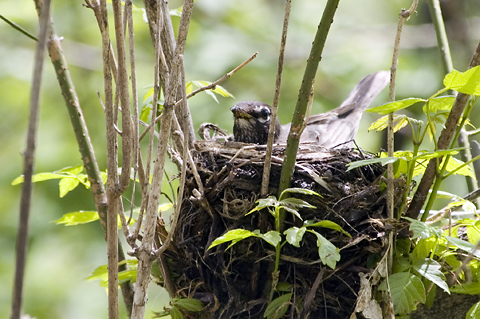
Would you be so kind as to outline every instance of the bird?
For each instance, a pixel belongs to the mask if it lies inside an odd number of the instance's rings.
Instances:
[[[344,102],[338,107],[325,113],[314,115],[309,117],[304,130],[300,138],[300,143],[312,143],[327,148],[339,147],[344,148],[350,147],[359,127],[360,121],[363,113],[375,98],[385,87],[388,83],[390,78],[390,71],[380,71],[364,77],[355,87]],[[241,101],[231,108],[234,117],[233,136],[234,141],[247,143],[266,144],[267,140],[272,110],[271,106],[261,101]],[[275,125],[274,144],[286,144],[291,124],[281,125],[277,117]]]

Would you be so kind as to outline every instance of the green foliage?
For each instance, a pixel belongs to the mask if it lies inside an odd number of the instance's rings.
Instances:
[[[59,179],[59,197],[62,198],[71,191],[75,189],[81,183],[85,188],[90,189],[90,183],[87,174],[82,173],[84,168],[82,164],[74,167],[67,167],[57,171],[51,172],[44,172],[36,174],[32,176],[32,182],[40,182],[50,180]],[[13,180],[11,184],[16,185],[23,183],[25,177],[22,175]],[[106,181],[106,174],[102,173],[102,177],[104,184]]]
[[[181,311],[182,310],[189,312],[199,312],[203,310],[203,305],[201,301],[196,299],[190,298],[182,298],[176,297],[170,300],[170,308],[165,308],[164,312],[154,312],[153,318],[165,317],[169,315],[173,319],[182,319],[185,317]]]
[[[425,288],[420,278],[417,276],[408,272],[399,272],[401,273],[396,273],[390,276],[379,286],[379,290],[383,291],[387,291],[387,279],[394,307],[395,314],[405,315],[416,309],[416,305],[419,303],[425,303],[426,299]]]
[[[283,295],[282,295],[271,301],[267,307],[264,314],[264,318],[271,319],[275,319],[282,318],[285,314],[288,308],[291,303],[290,301],[292,294],[293,293],[288,293]]]
[[[53,221],[57,224],[63,224],[66,226],[71,226],[88,223],[95,221],[97,221],[99,218],[98,212],[94,211],[77,211],[79,212],[75,212],[64,214],[60,219]]]
[[[118,273],[119,287],[123,283],[128,281],[135,282],[137,277],[137,271],[138,259],[128,259],[122,261],[118,263],[119,266],[123,265],[127,265],[128,269]],[[108,286],[108,268],[106,264],[98,267],[86,278],[90,281],[96,280],[100,280],[99,286],[107,288]]]
[[[247,238],[253,237],[260,238],[275,248],[276,254],[275,268],[274,273],[277,273],[274,277],[278,278],[278,270],[280,257],[280,251],[284,244],[288,243],[295,247],[300,247],[302,239],[306,233],[313,233],[317,238],[317,243],[319,258],[322,263],[334,269],[337,263],[340,259],[339,249],[321,234],[314,230],[315,227],[325,228],[340,232],[346,236],[351,237],[342,227],[334,222],[326,220],[320,221],[304,221],[303,226],[299,228],[294,226],[283,231],[284,238],[280,231],[283,222],[280,211],[285,210],[301,220],[303,220],[298,210],[305,208],[312,209],[316,207],[303,200],[298,198],[286,197],[290,194],[297,194],[313,196],[322,196],[317,193],[307,189],[295,188],[288,188],[282,192],[279,199],[273,196],[266,198],[257,201],[257,206],[247,213],[246,215],[266,209],[274,217],[275,221],[276,229],[263,234],[258,230],[251,231],[243,229],[234,229],[215,239],[210,246],[209,249],[221,244],[230,242],[226,249],[228,249],[238,242]],[[278,279],[272,283],[272,288],[270,298],[270,302],[264,315],[267,318],[281,318],[287,310],[290,303],[291,293],[282,295],[277,298],[272,300],[274,291],[286,291],[279,289],[277,285]]]

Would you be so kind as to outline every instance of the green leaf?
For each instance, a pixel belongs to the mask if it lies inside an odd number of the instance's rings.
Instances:
[[[315,231],[311,230],[307,230],[317,236],[317,244],[319,256],[322,263],[328,266],[333,269],[335,269],[336,264],[340,259],[339,249],[323,236]]]
[[[258,229],[253,232],[243,229],[235,229],[229,231],[225,234],[215,239],[212,243],[208,249],[212,248],[223,243],[230,242],[231,240],[231,244],[225,249],[228,249],[238,242],[244,239],[251,237],[256,237],[262,239],[271,245],[275,247],[280,243],[281,239],[280,234],[276,231],[270,231],[262,235]]]
[[[270,302],[267,307],[264,314],[264,318],[271,319],[275,319],[282,318],[285,314],[290,304],[290,300],[292,295],[292,293],[288,293],[280,296]]]
[[[125,270],[118,273],[118,284],[120,285],[126,282],[130,281],[133,283],[135,283],[137,278],[137,269],[127,269],[129,270]]]
[[[450,89],[455,90],[459,92],[471,95],[480,95],[480,69],[478,66],[470,69],[464,72],[460,72],[455,70],[446,75],[443,81],[446,89]]]
[[[418,273],[427,279],[434,283],[441,288],[446,292],[450,294],[447,282],[444,275],[441,271],[441,265],[437,261],[427,258],[419,261],[412,266]]]
[[[450,287],[450,291],[453,293],[462,294],[475,295],[479,295],[480,293],[480,282],[474,281],[469,283],[458,284],[452,287]]]
[[[67,167],[55,172],[56,173],[66,173],[74,175],[78,175],[82,172],[84,168],[83,165],[76,165],[78,166],[68,167]]]
[[[450,157],[446,167],[446,170],[449,172],[456,170],[454,174],[455,175],[469,176],[470,177],[475,178],[475,175],[469,165],[465,165],[465,162],[464,162],[453,157]],[[442,162],[442,166],[443,166],[445,159]]]
[[[419,98],[410,98],[402,100],[401,100],[388,103],[375,107],[367,109],[368,112],[381,114],[382,115],[388,114],[408,107],[419,102],[427,102],[426,100]]]
[[[178,308],[174,306],[170,309],[169,315],[170,313],[171,319],[184,319],[184,317],[179,308]]]
[[[385,115],[373,123],[372,123],[368,129],[368,131],[373,130],[377,131],[378,132],[383,130],[388,127],[388,115]],[[409,119],[406,115],[400,114],[394,114],[394,132],[398,131],[407,125],[409,121]]]
[[[279,198],[281,198],[282,199],[284,195],[285,195],[288,193],[300,194],[305,195],[314,195],[319,197],[323,197],[322,196],[314,191],[308,189],[300,188],[286,188],[281,194]]]
[[[416,160],[426,159],[429,160],[433,158],[436,158],[448,155],[454,155],[458,154],[459,150],[460,149],[448,149],[446,150],[441,150],[429,152],[423,152],[413,158]]]
[[[279,232],[273,230],[268,232],[264,234],[259,233],[259,230],[254,231],[254,233],[255,236],[262,239],[274,247],[278,247],[277,246],[281,241],[281,236]]]
[[[71,191],[75,189],[79,184],[79,180],[75,177],[65,177],[59,180],[59,197],[62,198]]]
[[[479,250],[475,250],[475,245],[469,242],[453,237],[448,236],[444,236],[451,244],[459,248],[468,252],[469,253],[471,253],[478,258],[480,258],[480,252]]]
[[[424,239],[420,239],[415,246],[410,257],[412,263],[414,264],[422,260],[431,256],[435,252],[438,240],[432,237],[430,238]]]
[[[393,163],[399,159],[395,157],[384,157],[382,158],[376,158],[351,162],[347,164],[348,168],[347,171],[349,171],[356,168],[368,165],[379,163],[383,166],[384,166],[390,163]]]
[[[404,272],[400,273],[396,273],[388,277],[388,278],[395,314],[405,315],[416,309],[417,303],[425,303],[426,299],[425,288],[420,278],[415,275],[408,272]],[[387,291],[387,287],[385,279],[379,287],[379,290]]]
[[[407,217],[402,217],[405,219],[409,221],[410,221],[410,231],[413,231],[413,235],[412,239],[419,238],[426,239],[430,237],[440,238],[442,234],[442,230],[438,227],[431,226],[421,221]]]
[[[440,97],[436,97],[431,99],[424,105],[423,110],[424,113],[427,114],[427,110],[429,112],[435,113],[439,111],[450,111],[455,100],[455,96],[444,96]]]
[[[256,235],[252,232],[248,230],[242,229],[236,229],[228,231],[225,235],[219,237],[214,240],[208,249],[210,249],[220,244],[228,242],[233,241],[233,243],[227,247],[227,249],[239,241],[250,237],[255,236]]]
[[[203,307],[203,305],[201,301],[196,299],[190,298],[177,298],[173,303],[174,306],[176,306],[181,309],[191,312],[198,312],[202,311]]]
[[[286,237],[287,242],[296,247],[300,247],[300,243],[307,228],[303,227],[299,228],[294,226],[284,231],[284,234]]]
[[[38,182],[55,179],[60,179],[66,176],[63,174],[50,173],[46,172],[47,173],[39,173],[32,176],[32,182]],[[23,183],[24,179],[23,175],[16,178],[12,181],[11,185],[17,185]]]
[[[304,222],[304,226],[309,227],[321,227],[331,229],[342,233],[351,238],[351,235],[342,228],[341,226],[334,222],[329,220],[323,220],[318,222],[310,221],[306,221]]]
[[[465,318],[468,319],[479,319],[480,317],[480,302],[478,302],[472,306],[467,313]]]
[[[152,109],[152,107],[148,105],[144,105],[146,106],[143,106],[140,114],[139,117],[140,120],[147,123],[149,119],[150,113]]]
[[[98,213],[95,211],[77,211],[79,212],[74,212],[65,214],[59,219],[54,221],[57,225],[59,224],[63,224],[66,226],[70,226],[88,223],[95,221],[99,219]]]

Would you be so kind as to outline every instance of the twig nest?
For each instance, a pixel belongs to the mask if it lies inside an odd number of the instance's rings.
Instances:
[[[178,295],[199,298],[207,305],[204,316],[215,318],[262,318],[268,302],[265,293],[271,286],[273,263],[275,256],[274,248],[258,238],[249,238],[239,242],[226,251],[226,243],[208,250],[212,242],[218,237],[233,229],[259,230],[261,234],[275,229],[275,221],[271,214],[264,210],[246,215],[254,207],[259,197],[265,154],[265,146],[231,142],[197,141],[192,154],[205,191],[200,197],[194,195],[201,188],[195,181],[190,167],[188,171],[184,198],[172,248],[168,253],[172,260],[170,271],[177,275],[175,282]],[[334,221],[352,236],[326,228],[314,229],[340,249],[341,258],[334,269],[323,264],[319,257],[319,248],[314,234],[306,233],[298,248],[286,242],[281,251],[279,289],[294,293],[291,301],[297,308],[296,318],[303,309],[313,318],[348,318],[354,309],[360,285],[359,272],[371,272],[370,267],[381,258],[386,247],[385,242],[386,199],[380,185],[385,168],[378,164],[365,166],[347,171],[347,163],[373,157],[373,155],[351,149],[327,150],[314,145],[301,145],[298,152],[297,162],[291,186],[315,191],[322,196],[298,196],[316,208],[298,210],[302,219],[314,222],[325,220]],[[275,146],[273,153],[269,192],[276,196],[285,150],[285,146]],[[287,213],[286,228],[302,225],[302,221]],[[398,192],[402,192],[404,187],[398,182]]]

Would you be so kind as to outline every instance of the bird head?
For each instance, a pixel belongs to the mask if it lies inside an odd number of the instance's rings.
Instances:
[[[233,132],[235,141],[249,143],[266,144],[268,139],[268,133],[271,117],[271,106],[265,103],[257,101],[243,101],[238,103],[234,107],[230,108],[234,115],[234,123]],[[276,119],[275,137],[277,137],[281,128],[280,122]]]

